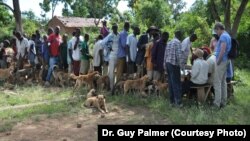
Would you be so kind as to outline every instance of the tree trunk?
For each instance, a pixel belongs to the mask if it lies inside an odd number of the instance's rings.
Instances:
[[[232,29],[231,35],[235,38],[237,34],[237,32],[241,18],[244,11],[246,7],[249,0],[242,0],[242,1],[237,11],[237,13],[235,17]]]
[[[211,9],[212,15],[215,21],[216,20],[218,22],[222,21],[221,20],[217,10],[216,7],[214,0],[211,0]]]
[[[20,9],[19,0],[13,0],[13,3],[14,13],[13,13],[15,18],[16,26],[16,31],[18,31],[22,33],[23,33],[22,21],[21,17],[21,13]]]
[[[225,7],[224,15],[225,19],[224,20],[225,29],[230,35],[231,33],[231,23],[230,19],[231,17],[231,0],[226,0]]]

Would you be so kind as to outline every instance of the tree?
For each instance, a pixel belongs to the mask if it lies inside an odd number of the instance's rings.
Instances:
[[[20,9],[19,0],[14,0],[12,1],[13,5],[13,8],[9,6],[9,5],[2,1],[1,0],[0,5],[2,5],[6,7],[11,11],[12,11],[13,14],[15,18],[16,28],[17,31],[23,32],[22,21],[21,17],[21,13]]]
[[[89,15],[89,11],[87,7],[87,0],[75,0],[75,2],[70,6],[72,10],[73,11],[72,16],[79,17],[87,17]]]
[[[149,0],[137,0],[135,6],[135,15],[138,24],[143,25],[148,27],[152,25],[154,25],[160,28],[164,27],[165,25],[170,24],[171,9],[170,8],[167,3],[163,0],[157,0],[153,1]]]
[[[33,11],[31,10],[27,11],[22,12],[23,17],[24,17],[30,20],[36,20],[36,17]]]
[[[182,9],[183,11],[183,9],[186,5],[186,3],[182,0],[166,0],[170,7],[172,11],[173,19],[176,20],[177,20],[180,15],[181,11]]]
[[[237,5],[238,1],[230,0],[220,0],[222,7],[223,5],[224,18],[224,23],[226,31],[227,31],[232,35],[230,36],[236,37],[238,29],[241,19],[243,13],[249,1],[250,0],[242,0],[239,5],[236,11],[236,13],[232,12],[233,6]],[[211,12],[213,15],[214,20],[221,21],[220,15],[219,15],[220,13],[217,8],[217,3],[219,2],[215,0],[211,0],[211,5],[210,3],[211,8]],[[232,13],[236,14],[232,16]],[[230,18],[234,17],[233,20]],[[231,4],[234,2],[235,2],[235,4]]]

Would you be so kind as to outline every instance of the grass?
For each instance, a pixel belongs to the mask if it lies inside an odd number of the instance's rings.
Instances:
[[[206,104],[198,107],[195,103],[188,101],[184,101],[186,105],[182,108],[175,108],[171,107],[168,98],[159,97],[153,97],[141,98],[136,95],[116,96],[108,96],[107,99],[108,103],[115,105],[120,105],[128,107],[136,107],[149,110],[157,117],[165,119],[173,124],[250,124],[250,109],[249,111],[250,103],[250,75],[249,71],[243,70],[237,70],[236,75],[237,79],[241,81],[235,86],[235,97],[231,99],[228,105],[224,108],[220,110],[216,109],[213,109],[210,105]],[[38,122],[40,121],[39,115],[47,115],[48,118],[54,117],[58,115],[65,115],[81,113],[85,112],[80,105],[83,101],[81,100],[71,102],[67,101],[57,102],[29,107],[22,109],[13,109],[5,110],[0,112],[0,132],[7,131],[11,130],[13,126],[17,123],[22,121],[26,119],[31,119]],[[8,106],[20,105],[39,102],[44,101],[51,101],[56,99],[69,98],[72,92],[72,89],[60,89],[54,88],[48,89],[38,86],[32,87],[17,87],[15,94],[10,94],[7,92],[0,92],[0,108]],[[87,89],[83,89],[79,94],[87,93]],[[144,120],[155,120],[150,118]],[[139,122],[141,120],[135,119]],[[155,123],[154,121],[151,123]]]

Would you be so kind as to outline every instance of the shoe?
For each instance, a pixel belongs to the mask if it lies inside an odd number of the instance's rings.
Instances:
[[[45,87],[49,87],[50,85],[50,84],[47,80],[45,83]]]

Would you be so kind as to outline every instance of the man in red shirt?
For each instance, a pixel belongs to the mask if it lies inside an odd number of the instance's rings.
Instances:
[[[50,59],[49,60],[49,67],[48,74],[47,74],[45,86],[49,86],[50,85],[49,80],[50,82],[51,74],[52,74],[54,65],[56,65],[58,62],[60,51],[59,53],[59,48],[61,41],[61,37],[59,33],[60,33],[60,27],[58,26],[55,27],[55,32],[49,35],[47,42],[48,42],[49,50]]]

